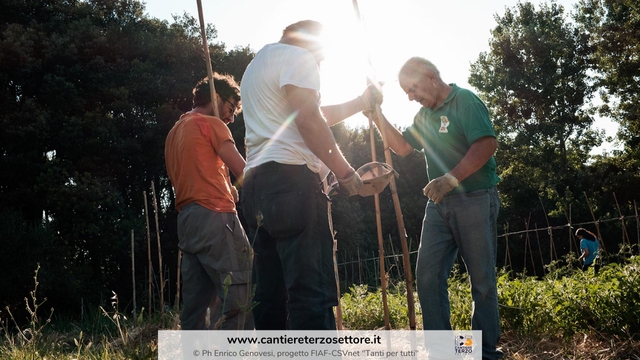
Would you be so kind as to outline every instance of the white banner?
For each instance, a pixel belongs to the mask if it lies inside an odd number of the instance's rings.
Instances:
[[[351,330],[333,331],[182,331],[160,330],[158,334],[159,356],[160,360],[189,359],[196,360],[211,359],[323,359],[329,360],[348,359],[403,359],[482,360],[482,331],[423,331],[395,330],[355,331]]]

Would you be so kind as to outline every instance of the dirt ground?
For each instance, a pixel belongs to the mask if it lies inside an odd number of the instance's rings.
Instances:
[[[595,360],[607,360],[611,359],[620,360],[640,360],[640,340],[634,340],[617,338],[605,338],[597,334],[579,334],[569,339],[561,338],[545,339],[526,337],[507,333],[503,333],[500,343],[501,348],[505,355],[504,360],[544,360],[548,359]]]

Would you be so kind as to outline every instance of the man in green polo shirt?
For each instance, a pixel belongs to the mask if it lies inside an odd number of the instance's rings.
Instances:
[[[473,302],[472,312],[472,330],[482,330],[482,359],[500,359],[503,353],[496,348],[500,337],[500,322],[498,309],[496,277],[497,237],[497,218],[500,205],[496,188],[499,178],[496,173],[496,163],[493,155],[497,148],[497,142],[486,106],[473,92],[443,81],[436,66],[424,58],[414,57],[405,62],[399,73],[399,82],[409,99],[422,105],[411,126],[402,133],[389,124],[385,118],[375,119],[376,124],[380,130],[380,121],[385,121],[384,127],[390,148],[399,155],[405,156],[416,150],[425,152],[429,182],[423,190],[429,200],[426,207],[416,268],[417,289],[423,315],[423,330],[451,330],[447,280],[459,252],[464,262],[470,278]]]

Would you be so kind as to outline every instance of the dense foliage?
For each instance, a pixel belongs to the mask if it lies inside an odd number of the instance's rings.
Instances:
[[[639,54],[637,30],[640,16],[636,2],[620,0],[600,1],[581,1],[568,16],[564,8],[553,1],[535,6],[529,2],[520,3],[495,16],[497,24],[489,41],[490,51],[482,53],[471,67],[470,84],[476,87],[490,109],[498,135],[499,147],[496,157],[500,179],[499,188],[502,204],[499,222],[506,232],[522,232],[509,238],[521,251],[529,235],[524,230],[626,216],[636,213],[637,188],[640,175],[636,142],[640,135],[638,127],[633,125],[637,116],[638,79],[640,68],[637,64]],[[603,132],[594,131],[593,124],[597,115],[606,116],[620,123],[619,138],[625,144],[624,150],[594,157],[590,152],[604,140]],[[616,253],[621,238],[625,240],[625,229],[619,226],[607,226],[600,235],[605,247]],[[556,258],[571,250],[572,237],[569,231],[560,238]],[[544,257],[544,264],[554,260],[548,247],[535,252]],[[600,94],[603,104],[597,101],[596,94]],[[520,264],[515,268],[522,269],[527,264]]]
[[[570,337],[577,333],[594,332],[604,336],[619,336],[630,339],[637,338],[640,328],[637,320],[640,316],[640,257],[635,256],[623,263],[606,265],[595,277],[592,269],[584,273],[577,268],[558,267],[542,278],[523,276],[517,276],[503,271],[499,277],[498,293],[503,331],[532,336],[542,336]],[[354,285],[343,296],[341,302],[344,326],[348,329],[384,329],[384,322],[380,289],[370,291],[365,285]],[[467,275],[456,271],[449,281],[452,326],[456,329],[470,329],[471,299]],[[406,307],[406,291],[401,285],[396,290],[393,286],[388,296],[389,319],[392,329],[407,329],[409,323]],[[419,304],[416,299],[417,325],[421,328],[421,314]]]
[[[568,206],[582,195],[585,173],[581,167],[588,162],[590,149],[601,144],[601,135],[591,129],[594,119],[582,109],[592,97],[593,87],[589,86],[590,52],[587,36],[577,31],[571,23],[566,23],[562,7],[554,3],[543,5],[538,12],[531,3],[519,3],[515,9],[507,9],[503,16],[496,16],[497,26],[493,31],[490,43],[491,52],[481,54],[473,65],[469,83],[477,88],[491,110],[500,145],[496,160],[500,166],[502,203],[504,209],[502,219],[516,221],[527,217],[532,208],[516,206],[523,203],[538,204],[538,195],[550,204],[557,203],[558,211],[568,211]]]
[[[132,286],[131,235],[133,231],[138,307],[151,301],[157,309],[159,275],[156,236],[160,239],[167,300],[171,305],[176,286],[177,242],[172,190],[164,168],[163,152],[165,135],[181,113],[190,108],[191,88],[206,74],[197,20],[186,14],[170,23],[145,16],[143,4],[136,0],[4,0],[0,17],[0,196],[0,272],[0,320],[6,318],[5,306],[19,314],[30,289],[33,270],[41,263],[40,292],[57,311],[81,317],[90,305],[105,304],[115,291],[122,299],[121,308],[131,311]],[[491,51],[481,54],[472,67],[470,82],[490,107],[499,136],[498,160],[502,203],[500,225],[509,231],[567,223],[572,219],[612,218],[632,215],[640,181],[638,106],[638,33],[640,18],[637,4],[629,0],[585,0],[576,8],[570,23],[563,8],[552,2],[537,9],[529,3],[521,3],[496,18],[497,25],[490,40]],[[349,261],[378,254],[373,198],[333,198],[332,213],[339,244],[338,261]],[[416,152],[404,158],[391,155],[398,174],[398,193],[411,250],[417,248],[426,198],[420,193],[427,180],[423,155]],[[239,80],[254,53],[248,48],[227,49],[224,43],[216,43],[215,26],[207,27],[213,69],[232,74]],[[351,164],[363,164],[371,160],[368,129],[351,129],[338,125],[332,131]],[[624,150],[594,158],[589,151],[602,141],[602,134],[591,130],[595,114],[610,117],[621,124],[620,140]],[[387,253],[400,253],[399,234],[391,194],[387,190],[380,195],[383,234]],[[602,237],[609,250],[615,253],[622,238],[633,244],[638,240],[621,225],[623,221],[602,225]],[[244,127],[241,115],[230,128],[242,154]],[[148,250],[153,254],[154,295],[147,299]],[[510,236],[511,249],[523,260],[525,234]],[[155,230],[154,211],[150,183],[157,191],[159,232]],[[556,257],[568,252],[571,235],[562,235]],[[548,245],[532,250],[547,263],[552,259]],[[384,159],[381,139],[376,132],[377,159]],[[511,267],[518,271],[528,268],[526,262],[514,260]],[[597,107],[591,101],[598,92],[604,102]],[[150,225],[150,250],[147,245],[147,219]],[[507,256],[501,249],[499,263]]]
[[[197,20],[186,15],[169,24],[143,15],[143,6],[139,1],[121,0],[69,1],[50,0],[46,1],[5,1],[0,16],[0,102],[3,110],[0,116],[0,198],[1,240],[0,267],[5,275],[0,282],[2,304],[15,307],[27,293],[28,279],[38,261],[45,270],[41,289],[60,310],[73,309],[77,314],[83,304],[103,302],[113,289],[128,299],[131,295],[130,232],[134,232],[138,274],[144,274],[147,269],[144,192],[149,193],[151,181],[155,181],[158,197],[163,196],[159,218],[163,228],[162,245],[166,264],[177,261],[171,188],[166,177],[163,152],[166,134],[181,113],[191,107],[191,90],[198,79],[206,75]],[[224,44],[211,45],[212,60],[219,71],[232,73],[239,78],[253,55],[246,49],[225,50]],[[215,28],[208,26],[209,38],[216,39]],[[140,277],[139,288],[145,288],[144,278]],[[150,201],[150,223],[154,224]]]

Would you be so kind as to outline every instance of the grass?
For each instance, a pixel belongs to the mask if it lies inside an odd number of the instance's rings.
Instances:
[[[591,272],[586,273],[557,263],[550,266],[548,274],[542,278],[526,277],[503,272],[499,276],[499,299],[503,332],[500,343],[506,359],[520,360],[547,359],[623,359],[640,360],[640,257],[631,256],[624,265],[612,264],[603,267],[597,277]],[[118,297],[114,294],[110,309],[98,308],[90,311],[86,320],[80,323],[57,319],[51,322],[51,317],[43,320],[38,315],[38,309],[46,303],[46,299],[39,300],[37,296],[37,268],[34,278],[34,289],[25,303],[30,317],[27,325],[19,328],[14,319],[11,327],[7,320],[0,325],[0,359],[156,359],[158,354],[157,330],[173,328],[177,314],[169,312],[161,319],[128,318],[118,311]],[[346,329],[363,330],[384,328],[383,312],[380,289],[370,289],[363,285],[354,285],[341,298],[343,322]],[[455,271],[450,281],[450,294],[453,328],[468,329],[470,321],[471,299],[466,275]],[[404,282],[390,285],[387,294],[390,321],[392,329],[409,329]],[[421,310],[416,300],[416,323],[421,329]]]
[[[640,360],[640,273],[640,257],[629,256],[625,264],[610,264],[602,268],[596,277],[592,271],[583,272],[570,264],[573,259],[567,259],[549,265],[547,274],[541,279],[501,272],[498,281],[499,300],[503,333],[500,345],[507,359],[521,360],[528,359],[625,359]],[[341,302],[344,326],[348,329],[384,329],[384,323],[380,288],[369,290],[366,285],[353,286],[343,296]],[[449,290],[451,306],[451,321],[454,329],[470,329],[471,297],[467,275],[455,270],[449,282]],[[387,295],[390,322],[392,329],[409,329],[404,285],[390,285]],[[421,310],[416,295],[416,326],[421,330]]]
[[[30,292],[30,298],[25,298],[26,308],[29,315],[28,323],[24,326],[20,326],[7,306],[12,324],[5,320],[0,325],[0,335],[2,339],[0,346],[0,359],[7,360],[42,359],[157,359],[157,330],[163,328],[159,319],[144,322],[142,318],[143,311],[138,319],[129,319],[118,311],[118,296],[114,294],[110,311],[100,307],[89,312],[86,320],[78,323],[59,318],[57,322],[52,322],[53,308],[50,316],[43,322],[38,315],[38,310],[48,299],[38,299],[37,294],[39,265],[34,274],[34,290]]]

